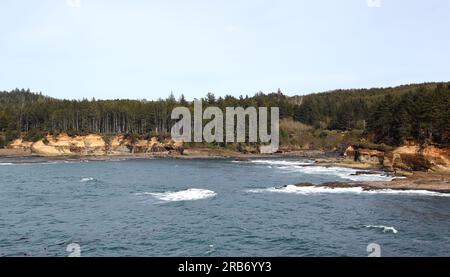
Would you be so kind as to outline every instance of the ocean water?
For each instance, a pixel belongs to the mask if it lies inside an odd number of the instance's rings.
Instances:
[[[81,256],[340,256],[368,256],[367,246],[372,243],[380,245],[382,256],[450,256],[450,199],[448,195],[424,191],[400,192],[393,191],[365,192],[358,188],[343,189],[299,188],[291,185],[302,182],[320,183],[332,181],[371,180],[389,180],[389,176],[378,174],[355,175],[355,170],[336,167],[320,167],[307,160],[289,159],[272,159],[244,161],[224,160],[171,160],[51,161],[36,159],[13,159],[1,158],[0,163],[0,256],[68,256],[67,245],[74,243],[79,244]]]

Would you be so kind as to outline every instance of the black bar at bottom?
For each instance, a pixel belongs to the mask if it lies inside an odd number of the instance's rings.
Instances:
[[[87,274],[98,273],[107,274],[111,273],[118,274],[168,274],[173,273],[182,275],[192,273],[199,275],[228,275],[254,273],[270,275],[283,273],[284,274],[334,274],[338,273],[367,274],[392,274],[405,273],[424,274],[437,273],[450,274],[450,258],[237,258],[232,257],[228,258],[0,258],[0,273],[23,273],[27,274],[44,273],[56,274],[62,276],[69,274]]]

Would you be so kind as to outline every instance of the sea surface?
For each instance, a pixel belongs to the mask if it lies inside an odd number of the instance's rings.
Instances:
[[[73,243],[80,246],[80,256],[341,256],[369,256],[368,245],[374,243],[380,246],[381,256],[450,256],[450,199],[448,195],[424,191],[401,192],[391,191],[365,192],[358,188],[343,189],[299,188],[292,185],[303,182],[318,184],[333,181],[372,180],[387,180],[392,178],[381,173],[356,175],[356,170],[336,167],[321,167],[308,160],[290,159],[258,159],[246,161],[224,160],[170,160],[166,159],[91,161],[67,160],[51,161],[29,158],[1,158],[0,163],[0,256],[67,256],[73,253]]]

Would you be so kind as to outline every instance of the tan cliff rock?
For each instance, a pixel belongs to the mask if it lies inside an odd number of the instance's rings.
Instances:
[[[422,146],[416,145],[410,143],[410,144],[400,147],[388,152],[351,146],[346,149],[344,156],[346,159],[369,164],[378,165],[390,170],[395,171],[399,170],[404,171],[428,171],[426,170],[450,171],[450,148],[446,147],[440,147],[433,145],[426,145]]]
[[[114,155],[122,155],[142,153],[150,153],[183,154],[183,142],[176,142],[172,141],[164,142],[159,142],[157,138],[151,138],[150,140],[140,139],[133,142],[129,139],[122,135],[118,135],[111,138],[108,143],[101,135],[91,134],[84,136],[70,136],[63,133],[56,136],[47,135],[45,139],[35,142],[22,141],[24,139],[17,139],[9,145],[9,149],[22,150],[28,150],[32,153],[42,156],[91,156]]]
[[[441,170],[450,171],[450,149],[447,147],[440,147],[432,145],[423,146],[413,145],[408,145],[397,148],[388,155],[388,163],[392,164],[392,167],[407,170],[422,171],[428,169]]]
[[[77,136],[73,137],[69,136],[66,134],[60,134],[57,136],[52,136],[50,135],[46,136],[46,141],[41,140],[32,144],[31,149],[32,153],[44,156],[53,156],[76,155],[85,156],[94,155],[104,155],[106,148],[106,144],[102,137],[98,135]]]
[[[424,149],[422,152],[426,159],[430,161],[431,164],[441,169],[450,169],[450,148],[432,146]]]
[[[154,153],[159,152],[165,152],[167,151],[163,144],[159,142],[157,138],[153,137],[152,137],[150,141],[149,140],[148,149],[149,151]]]
[[[383,161],[385,155],[384,151],[370,149],[362,148],[354,146],[349,146],[344,153],[344,157],[345,157],[354,161],[359,162],[373,164],[381,164]]]
[[[174,153],[179,153],[182,155],[184,152],[184,142],[182,141],[176,141],[172,139],[166,144],[164,146],[165,149],[171,153],[176,152]]]
[[[51,146],[47,145],[41,140],[42,141],[35,142],[31,147],[31,152],[43,156],[56,156],[69,155],[72,153],[69,151],[65,151],[64,149]]]
[[[119,135],[112,138],[111,139],[107,149],[107,153],[110,154],[117,154],[130,153],[132,152],[131,141],[127,139],[122,135]]]
[[[125,138],[122,134],[114,137],[111,141],[110,146],[110,153],[120,154],[131,153],[135,154],[142,153],[168,153],[167,148],[166,150],[167,145],[171,145],[171,142],[167,142],[165,143],[161,142],[155,137],[150,138],[150,140],[143,139],[139,139],[133,142],[129,139]]]
[[[26,151],[30,150],[33,143],[31,142],[23,141],[23,139],[14,139],[10,144],[8,148],[16,150],[21,150]]]

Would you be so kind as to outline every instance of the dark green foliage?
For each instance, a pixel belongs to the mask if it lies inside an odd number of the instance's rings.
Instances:
[[[19,138],[19,133],[17,131],[13,130],[7,130],[5,133],[5,142],[8,143],[9,143],[15,139]]]
[[[0,148],[4,148],[6,146],[6,142],[3,136],[0,135]]]
[[[399,145],[409,138],[421,142],[433,142],[443,144],[450,144],[450,83],[430,83],[426,84],[402,86],[395,88],[360,90],[340,90],[326,93],[314,94],[303,97],[302,105],[297,105],[294,109],[294,119],[312,126],[329,129],[346,131],[354,129],[361,129],[367,131],[366,134],[374,138],[375,143],[383,143],[389,145]]]
[[[127,134],[124,136],[125,138],[130,140],[132,144],[137,143],[140,138],[140,136],[138,134],[134,133],[130,133],[128,134]]]
[[[166,100],[160,99],[155,101],[137,100],[94,100],[89,101],[85,99],[80,101],[72,100],[60,100],[47,97],[24,90],[15,90],[10,92],[0,92],[0,132],[8,130],[27,133],[34,129],[53,134],[64,132],[72,136],[90,133],[114,134],[118,133],[125,134],[136,134],[143,135],[151,133],[156,135],[169,133],[174,122],[171,118],[171,111],[178,106],[186,106],[193,110],[193,102],[187,102],[183,96],[178,102],[172,93]],[[246,107],[251,106],[279,106],[282,114],[287,114],[293,105],[289,103],[289,98],[279,92],[266,95],[261,93],[252,98],[247,97],[238,99],[231,96],[216,98],[211,92],[203,101],[203,106],[214,105],[222,108],[240,106]]]
[[[290,118],[313,127],[318,130],[336,130],[345,131],[358,130],[365,131],[365,136],[375,142],[390,145],[398,145],[408,138],[424,142],[428,141],[444,144],[450,144],[450,83],[430,83],[428,84],[402,86],[394,88],[384,88],[348,90],[340,90],[310,95],[289,97],[282,94],[280,90],[275,93],[266,94],[259,92],[252,97],[244,96],[237,98],[232,96],[218,97],[209,92],[203,100],[203,108],[213,105],[225,110],[225,107],[279,107],[281,119]],[[44,133],[56,134],[65,132],[72,136],[90,133],[109,134],[128,134],[142,137],[151,136],[167,136],[174,122],[170,117],[173,107],[185,106],[193,111],[193,103],[187,101],[183,95],[177,101],[172,93],[168,98],[154,101],[122,100],[60,100],[23,90],[16,90],[9,92],[0,92],[0,131],[5,133],[4,141],[9,142],[19,136],[24,131],[31,140],[42,139]],[[326,132],[319,137],[325,139]],[[282,130],[281,135],[286,136]]]
[[[36,142],[43,139],[45,135],[46,134],[38,129],[34,128],[27,132],[25,136],[24,135],[24,140],[34,142]]]
[[[374,134],[374,140],[378,143],[384,143],[390,145],[399,145],[408,139],[412,139],[422,142],[433,142],[443,144],[449,144],[450,140],[450,90],[441,85],[432,90],[428,90],[422,87],[413,92],[395,97],[388,95],[375,106],[368,121],[368,131]]]

